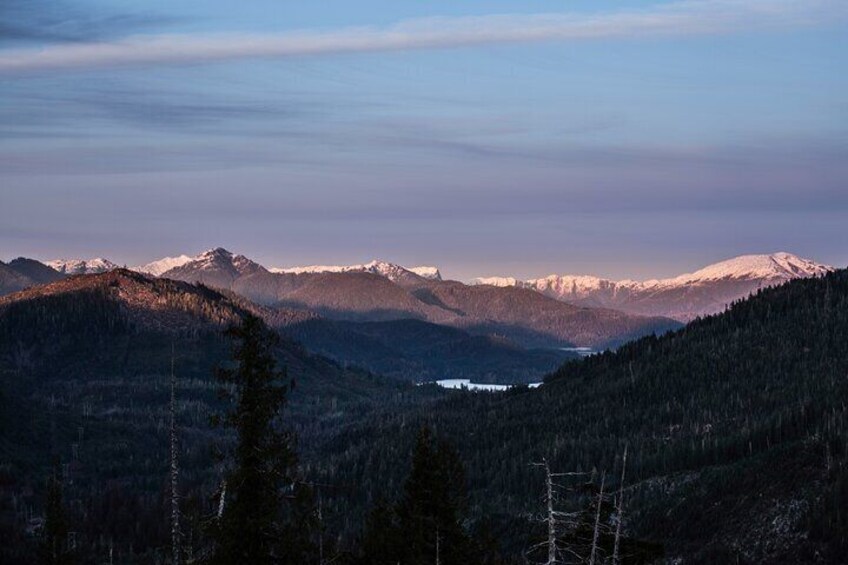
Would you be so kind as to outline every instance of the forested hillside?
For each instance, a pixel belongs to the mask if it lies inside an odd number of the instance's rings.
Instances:
[[[168,466],[168,409],[169,377],[173,347],[182,465],[181,483],[186,515],[196,518],[210,511],[210,496],[221,477],[210,448],[222,431],[211,428],[210,415],[222,405],[214,375],[217,367],[226,366],[230,348],[222,330],[248,313],[280,315],[201,286],[151,278],[124,270],[96,275],[78,276],[0,299],[0,540],[0,560],[4,563],[30,563],[37,557],[38,537],[26,533],[39,530],[44,509],[45,483],[54,460],[59,461],[67,511],[80,548],[79,555],[103,560],[112,548],[115,563],[149,563],[162,556],[168,533],[165,478]],[[340,366],[308,352],[291,340],[282,340],[273,353],[295,386],[286,415],[288,425],[304,444],[315,444],[324,431],[361,418],[381,403],[396,402],[401,406],[410,391],[424,398],[427,391]],[[199,524],[186,522],[185,535],[199,536]]]
[[[848,270],[820,278],[795,281],[734,305],[728,313],[696,321],[684,329],[665,336],[644,338],[617,350],[567,364],[538,389],[502,394],[457,393],[451,398],[413,413],[385,410],[355,432],[345,429],[343,451],[334,442],[323,447],[319,461],[328,481],[360,484],[364,504],[372,494],[396,489],[402,475],[388,463],[401,457],[417,422],[428,422],[438,433],[455,440],[468,467],[472,498],[477,515],[500,515],[504,523],[536,510],[543,477],[531,463],[545,458],[560,472],[605,471],[616,477],[625,447],[629,447],[626,530],[636,537],[663,544],[668,557],[683,556],[690,562],[806,562],[822,559],[837,563],[848,547],[846,442],[848,433]],[[506,537],[507,550],[519,553],[527,540]]]

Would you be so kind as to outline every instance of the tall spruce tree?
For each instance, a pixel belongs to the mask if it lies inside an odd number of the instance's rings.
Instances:
[[[397,516],[395,508],[383,499],[379,499],[367,517],[361,542],[361,559],[357,562],[361,565],[395,565],[402,560],[404,547],[399,530]]]
[[[405,484],[403,496],[397,506],[397,534],[402,541],[400,546],[401,562],[407,565],[429,564],[438,563],[442,565],[466,565],[478,562],[471,541],[461,522],[467,505],[464,469],[455,450],[445,442],[435,442],[429,429],[424,426],[419,433],[413,455],[412,467]]]
[[[219,371],[219,380],[233,388],[233,408],[223,416],[223,424],[233,429],[237,436],[235,446],[231,453],[231,467],[226,477],[226,501],[213,533],[216,544],[212,560],[213,564],[301,564],[313,561],[308,541],[308,521],[302,519],[303,491],[297,488],[294,474],[296,462],[292,435],[280,430],[279,415],[285,403],[287,389],[285,372],[276,370],[274,351],[279,337],[255,316],[247,316],[239,326],[231,327],[226,333],[235,343],[233,354],[237,367]],[[300,519],[285,519],[297,515]]]

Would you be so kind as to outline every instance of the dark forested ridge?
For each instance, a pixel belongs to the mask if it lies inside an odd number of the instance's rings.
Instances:
[[[0,298],[0,534],[0,563],[32,562],[37,553],[37,532],[43,530],[45,488],[55,460],[59,459],[65,505],[81,555],[101,563],[112,549],[115,563],[147,563],[163,557],[168,538],[166,483],[168,463],[168,397],[171,350],[175,348],[176,391],[182,460],[181,482],[187,515],[198,516],[211,511],[209,498],[221,477],[209,450],[220,433],[210,427],[210,417],[221,405],[214,376],[216,368],[226,365],[230,347],[221,332],[248,313],[270,314],[269,323],[281,313],[264,311],[240,299],[197,285],[154,279],[125,270],[102,274],[71,277],[51,285]],[[286,420],[304,445],[317,444],[324,431],[364,417],[380,403],[411,403],[410,392],[424,399],[432,393],[354,369],[346,369],[322,357],[312,355],[297,344],[283,338],[273,353],[294,384]],[[186,522],[185,535],[198,535],[199,525]]]
[[[468,480],[462,525],[476,556],[488,555],[484,562],[523,562],[527,548],[539,541],[541,524],[527,518],[540,514],[544,475],[534,463],[546,460],[554,472],[583,472],[561,508],[583,516],[582,526],[562,540],[586,555],[585,517],[605,472],[606,492],[618,494],[623,452],[628,448],[623,532],[624,564],[662,555],[688,563],[839,563],[846,553],[848,490],[848,407],[848,270],[821,278],[795,281],[740,302],[723,314],[698,321],[666,336],[644,338],[613,351],[564,365],[538,389],[517,388],[501,394],[448,393],[431,386],[414,387],[337,365],[284,338],[273,353],[295,384],[284,420],[297,435],[301,474],[318,486],[326,545],[355,560],[366,520],[369,543],[392,547],[395,540],[374,534],[374,524],[403,532],[404,485],[409,485],[416,435],[427,424],[436,439],[453,443]],[[267,309],[205,287],[117,271],[109,274],[71,278],[0,299],[0,529],[2,562],[31,562],[31,557],[58,457],[62,500],[80,547],[99,562],[112,550],[115,563],[164,561],[168,545],[168,375],[171,347],[175,345],[185,536],[201,535],[194,518],[212,512],[220,475],[207,447],[221,436],[209,426],[209,416],[220,408],[212,369],[227,363],[228,347],[220,331],[249,313],[273,320],[298,313]],[[598,553],[609,559],[612,542],[600,535]],[[605,505],[600,515],[611,526],[614,513]],[[432,553],[434,538],[424,536],[421,546]]]

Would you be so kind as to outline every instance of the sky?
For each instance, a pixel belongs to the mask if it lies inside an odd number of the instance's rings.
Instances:
[[[42,259],[101,256],[128,265],[222,246],[271,266],[359,263],[378,258],[406,265],[435,264],[450,278],[508,275],[526,278],[561,272],[636,279],[670,276],[739,254],[787,251],[838,266],[848,266],[848,2],[841,0],[514,1],[278,0],[146,0],[4,0],[0,6],[0,259],[27,256]]]

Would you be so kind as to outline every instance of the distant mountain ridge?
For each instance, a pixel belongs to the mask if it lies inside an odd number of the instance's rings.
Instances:
[[[636,314],[666,316],[685,322],[696,317],[721,312],[731,303],[747,296],[758,289],[784,283],[792,279],[820,276],[833,271],[833,267],[783,252],[766,255],[745,255],[710,265],[694,272],[667,279],[639,281],[629,280],[614,280],[582,275],[555,275],[523,281],[510,277],[475,278],[473,284],[528,288],[559,300],[582,306],[612,308]]]
[[[379,322],[414,319],[461,329],[474,335],[500,336],[525,347],[589,346],[604,347],[620,343],[634,337],[678,327],[677,323],[665,318],[634,316],[607,309],[592,309],[572,306],[527,289],[513,288],[509,289],[474,287],[458,282],[426,277],[394,264],[379,261],[335,270],[324,268],[300,269],[296,273],[285,270],[274,272],[247,258],[218,247],[202,254],[193,260],[163,273],[161,277],[190,282],[197,282],[230,290],[258,304],[312,312],[330,319],[360,322]],[[433,274],[431,267],[423,273]]]
[[[568,317],[574,317],[579,313],[536,301],[521,294],[510,294],[517,317],[505,307],[496,315],[491,312],[506,295],[502,292],[470,289],[481,286],[529,290],[568,305],[596,310],[595,317],[620,318],[613,325],[624,321],[623,315],[668,318],[681,322],[722,311],[733,302],[747,296],[761,288],[830,272],[833,267],[785,252],[738,256],[677,277],[641,281],[609,279],[583,275],[554,275],[528,280],[506,277],[476,278],[468,284],[443,280],[440,270],[432,266],[407,267],[381,260],[352,265],[317,265],[269,269],[250,259],[219,247],[194,256],[178,255],[138,266],[132,270],[155,276],[200,283],[237,292],[258,303],[313,311],[326,317],[352,321],[384,321],[400,319],[416,319],[454,326],[475,333],[506,336],[532,347],[563,343],[597,346],[621,341],[642,334],[629,321],[614,331],[598,330],[582,312],[584,331],[555,327]],[[119,265],[105,258],[48,261],[47,265],[60,276],[109,272]],[[10,264],[0,267],[0,295],[54,279],[35,280]],[[549,319],[543,322],[537,314],[544,311]],[[597,309],[620,312],[605,315]],[[484,294],[489,301],[478,300]]]
[[[117,319],[131,323],[136,330],[153,331],[163,334],[181,334],[220,330],[248,313],[261,317],[267,324],[315,353],[401,380],[434,380],[448,376],[455,378],[467,377],[486,382],[527,382],[537,380],[575,354],[553,350],[529,350],[503,339],[486,336],[473,336],[461,330],[418,320],[398,320],[387,322],[348,322],[325,319],[309,311],[257,305],[232,292],[165,278],[159,278],[121,268],[93,275],[61,276],[50,284],[35,285],[0,298],[0,319],[8,309],[34,308],[60,325],[67,322],[56,304],[71,300],[102,306],[105,299],[120,307],[114,312],[99,312],[92,305],[90,323],[110,325]],[[88,306],[82,306],[75,316],[84,316]],[[38,304],[49,305],[40,310]]]
[[[430,266],[404,267],[391,263],[379,260],[374,260],[366,264],[343,266],[332,266],[318,265],[268,269],[274,273],[289,273],[293,274],[314,273],[334,273],[357,272],[366,272],[387,277],[391,280],[396,280],[405,272],[412,273],[426,279],[433,280],[443,280],[438,267]]]
[[[20,257],[7,263],[0,262],[0,296],[13,292],[19,291],[29,287],[56,281],[63,278],[62,274],[36,260]]]
[[[89,274],[97,274],[107,272],[120,267],[118,265],[104,258],[94,258],[89,260],[73,259],[67,260],[63,259],[48,260],[45,264],[60,273],[66,275]]]

